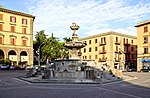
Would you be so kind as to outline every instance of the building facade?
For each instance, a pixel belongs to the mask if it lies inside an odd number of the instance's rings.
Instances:
[[[150,48],[149,50],[150,46],[150,40],[149,42],[150,38],[150,20],[149,20],[142,22],[138,23],[135,27],[137,28],[137,38],[138,42],[137,44],[138,48],[137,63],[137,68],[139,72],[141,69],[149,68],[150,70]]]
[[[86,47],[81,49],[82,54],[81,59],[86,60],[86,59],[90,60],[94,60],[99,63],[99,64],[104,65],[108,67],[113,70],[114,69],[126,70],[128,68],[135,68],[136,70],[136,65],[137,59],[136,61],[137,55],[137,38],[133,36],[123,34],[115,32],[107,32],[105,33],[104,33],[87,37],[79,39],[81,40],[79,41],[84,41],[88,44],[87,45]]]
[[[25,63],[29,65],[32,65],[33,63],[33,24],[35,17],[31,15],[20,12],[14,11],[0,7],[0,57],[1,61],[3,58],[4,60],[8,59],[12,61],[12,64],[18,64],[20,65]]]

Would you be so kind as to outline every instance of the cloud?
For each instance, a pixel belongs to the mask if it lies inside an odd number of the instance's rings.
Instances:
[[[34,1],[29,0],[28,3],[28,7],[29,13],[30,13],[36,16],[35,22],[35,26],[34,30],[37,31],[45,29],[46,34],[51,35],[53,32],[55,36],[60,38],[61,39],[67,36],[67,37],[71,37],[72,31],[70,30],[70,26],[72,22],[76,22],[80,27],[80,28],[78,32],[79,37],[87,36],[105,32],[112,31],[118,31],[118,32],[132,35],[136,35],[136,32],[134,26],[136,23],[144,19],[147,19],[150,13],[150,2],[142,1],[139,0],[135,2],[131,0],[32,0]]]

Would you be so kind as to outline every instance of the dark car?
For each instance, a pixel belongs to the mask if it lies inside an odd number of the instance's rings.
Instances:
[[[150,69],[148,68],[144,68],[146,69],[141,69],[140,72],[150,72]]]
[[[1,66],[1,70],[4,70],[9,69],[9,65],[3,64]]]

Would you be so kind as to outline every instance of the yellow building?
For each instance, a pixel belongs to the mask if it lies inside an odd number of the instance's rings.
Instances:
[[[113,69],[117,69],[124,70],[128,68],[136,68],[137,49],[137,38],[133,36],[119,33],[115,32],[106,32],[101,34],[90,36],[83,38],[80,39],[80,41],[84,41],[88,44],[87,45],[86,47],[81,49],[82,54],[81,58],[84,60],[94,60],[100,64],[101,65],[103,65],[113,70]]]
[[[142,22],[138,23],[135,27],[137,27],[137,36],[138,44],[137,42],[138,50],[137,61],[137,65],[138,71],[139,71],[144,68],[149,68],[150,70],[150,48],[149,50],[150,46],[150,40],[149,42],[150,38],[150,20],[149,20]]]
[[[14,11],[0,7],[0,59],[4,59],[4,60],[8,59],[12,61],[12,64],[20,64],[20,65],[25,63],[31,65],[33,64],[33,22],[35,18],[34,16],[20,12]]]

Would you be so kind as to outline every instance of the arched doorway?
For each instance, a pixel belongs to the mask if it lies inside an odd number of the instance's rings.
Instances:
[[[0,49],[0,64],[4,64],[4,54],[3,50]]]
[[[20,63],[21,61],[21,66],[24,66],[28,64],[28,56],[26,51],[22,51],[20,54],[20,61],[21,59]]]
[[[0,49],[0,60],[4,59],[4,54],[3,50]]]
[[[17,55],[15,51],[14,50],[10,50],[8,53],[8,59],[11,60],[11,65],[16,65],[17,63]]]

